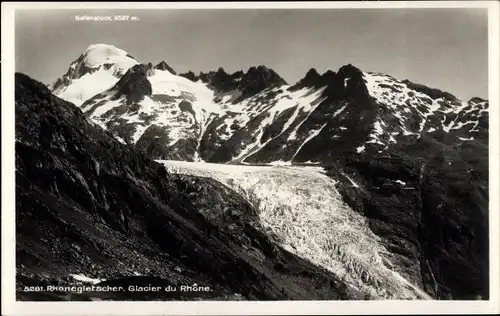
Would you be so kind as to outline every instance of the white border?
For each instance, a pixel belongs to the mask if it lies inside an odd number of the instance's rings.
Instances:
[[[14,2],[8,3],[9,6],[13,5],[18,9],[123,9],[218,9],[319,9],[326,9],[331,8],[335,9],[354,8],[380,9],[407,8],[478,8],[495,7],[492,3],[494,0],[488,1],[359,1],[355,2],[329,1],[318,2],[312,1],[297,1],[267,2],[263,1],[259,2],[167,2],[160,3],[154,2],[109,2],[105,3],[85,2],[23,2]]]
[[[2,104],[1,108],[2,122],[2,315],[75,315],[79,313],[87,315],[199,315],[288,314],[292,315],[323,314],[464,314],[495,314],[500,312],[499,300],[500,295],[499,286],[499,236],[500,218],[498,212],[500,203],[499,168],[500,154],[499,87],[499,10],[500,6],[497,1],[405,1],[392,2],[380,1],[362,2],[251,2],[231,3],[226,2],[212,3],[196,2],[184,3],[149,3],[145,2],[125,3],[90,3],[86,2],[38,3],[2,2],[2,27]],[[489,8],[489,86],[490,116],[490,277],[490,301],[323,301],[251,302],[62,302],[15,302],[15,191],[14,178],[15,174],[14,147],[15,132],[14,107],[14,73],[15,69],[14,34],[14,9],[151,9],[153,8],[166,9],[314,9],[333,8],[337,9],[354,8],[376,9],[385,8]]]

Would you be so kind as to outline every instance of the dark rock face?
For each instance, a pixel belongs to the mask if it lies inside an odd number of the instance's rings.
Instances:
[[[107,110],[102,116],[102,118],[112,118],[105,124],[108,131],[124,140],[128,144],[133,143],[132,136],[138,125],[148,124],[153,117],[142,114],[139,116],[145,121],[141,124],[128,124],[121,116],[126,114],[133,115],[138,113],[140,108],[140,102],[147,96],[152,97],[152,87],[150,82],[147,77],[152,75],[154,71],[153,64],[138,64],[130,68],[113,87],[106,91],[96,95],[84,102],[81,107],[87,117],[91,117],[99,107],[104,106],[111,101],[118,101],[117,105]]]
[[[311,87],[315,86],[318,82],[320,80],[321,76],[317,71],[316,69],[312,68],[306,73],[306,75],[303,79],[299,80],[295,86],[306,87]]]
[[[285,80],[282,78],[273,70],[261,65],[257,67],[251,67],[241,78],[238,84],[238,87],[242,94],[240,98],[243,99],[256,94],[268,88],[274,87],[278,87],[287,84]]]
[[[479,143],[452,147],[428,137],[423,137],[413,144],[408,146],[403,151],[386,155],[363,155],[342,157],[328,167],[331,176],[339,181],[339,190],[352,208],[369,218],[372,231],[381,237],[402,267],[403,272],[413,281],[421,277],[423,289],[432,296],[441,299],[467,300],[480,298],[485,300],[489,298],[488,195],[488,162],[487,145]],[[473,145],[475,154],[470,150]],[[355,182],[358,187],[354,186],[351,181]]]
[[[118,92],[117,96],[125,95],[127,99],[127,105],[141,100],[146,96],[150,96],[152,93],[152,89],[151,84],[147,78],[152,68],[152,64],[148,65],[139,64],[130,68],[121,78],[116,84],[113,89]]]
[[[420,284],[420,274],[419,261],[420,247],[418,237],[418,214],[420,202],[419,195],[412,189],[405,190],[400,184],[394,181],[401,179],[411,189],[418,180],[418,176],[411,172],[415,169],[411,164],[396,157],[349,157],[339,160],[339,165],[330,168],[331,176],[337,179],[342,179],[339,188],[345,199],[352,208],[366,216],[369,220],[371,230],[385,240],[387,249],[393,253],[395,258],[394,262],[398,262],[404,275],[415,284]],[[346,177],[354,181],[361,188],[356,188]]]
[[[163,61],[161,62],[155,66],[154,65],[154,69],[162,70],[165,71],[169,71],[171,74],[176,75],[178,75],[177,74],[174,69],[169,66],[165,61]]]
[[[147,158],[144,154],[116,141],[111,134],[91,124],[77,107],[56,97],[43,85],[22,74],[16,74],[16,252],[18,300],[90,300],[97,299],[114,300],[132,299],[136,300],[249,299],[271,300],[276,299],[354,299],[334,276],[284,250],[263,232],[255,209],[236,193],[212,179],[171,175],[164,167]],[[86,292],[82,294],[62,292],[31,293],[22,291],[23,286],[76,284],[69,274],[78,274],[106,280],[98,285],[117,285],[128,289],[129,285],[161,285],[195,284],[211,287],[211,293],[147,292]]]
[[[350,64],[340,67],[337,73],[329,70],[322,75],[319,75],[315,69],[310,69],[307,73],[305,77],[296,84],[290,88],[291,91],[295,91],[304,88],[316,88],[327,87],[323,94],[329,97],[330,101],[337,99],[357,97],[358,98],[369,98],[369,94],[363,79],[363,74],[361,70]]]
[[[182,73],[178,75],[185,78],[186,78],[194,82],[198,81],[199,79],[199,78],[194,72],[190,71],[186,73]]]
[[[145,131],[143,135],[137,142],[135,145],[136,149],[144,153],[149,157],[154,158],[165,158],[174,159],[176,158],[171,156],[167,157],[164,157],[165,153],[169,152],[170,154],[173,150],[169,150],[168,145],[173,140],[169,137],[169,133],[163,128],[155,125],[150,125]]]
[[[200,72],[200,79],[203,81],[208,83],[211,87],[213,89],[220,92],[227,92],[236,89],[238,85],[235,79],[235,77],[225,72],[225,70],[221,67],[215,72],[210,72],[206,74]]]
[[[326,71],[322,76],[314,69],[310,69],[306,74],[304,78],[300,80],[293,86],[289,88],[292,92],[304,88],[320,88],[326,86],[329,82],[333,80],[333,77],[337,74],[330,70]]]
[[[221,162],[223,163],[230,162],[232,158],[240,154],[244,147],[258,140],[253,133],[254,131],[265,118],[266,120],[267,112],[259,115],[253,119],[247,124],[246,128],[237,130],[230,139],[225,142],[213,153],[206,158],[214,162]]]

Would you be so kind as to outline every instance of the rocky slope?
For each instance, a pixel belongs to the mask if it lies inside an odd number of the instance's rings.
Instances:
[[[345,286],[333,274],[285,250],[264,233],[255,208],[234,191],[213,179],[171,174],[161,165],[151,160],[142,153],[120,143],[109,133],[88,120],[77,107],[55,96],[43,85],[22,74],[16,74],[15,108],[16,112],[16,244],[18,300],[77,300],[122,299],[150,300],[189,299],[354,299],[358,293],[349,293]],[[30,286],[53,285],[73,285],[89,281],[98,282],[99,286],[111,285],[124,286],[123,292],[88,292],[80,293],[60,291],[27,292]],[[127,292],[128,285],[145,286],[149,284],[165,286],[185,284],[211,287],[211,292]]]
[[[489,274],[488,169],[488,151],[487,144],[468,142],[451,146],[423,135],[416,143],[401,150],[387,155],[361,155],[340,157],[326,167],[331,177],[339,180],[338,188],[347,203],[355,210],[368,218],[371,230],[385,241],[387,249],[395,255],[394,260],[403,271],[413,275],[410,279],[415,282],[421,280],[423,289],[433,297],[440,299],[489,299]]]

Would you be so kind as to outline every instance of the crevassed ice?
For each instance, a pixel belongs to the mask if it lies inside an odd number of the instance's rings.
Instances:
[[[255,166],[248,166],[185,162],[181,161],[158,161],[166,166],[168,171],[174,173],[211,177],[233,188],[259,209],[261,222],[265,229],[274,232],[279,238],[278,242],[286,249],[308,260],[329,270],[340,278],[350,287],[365,294],[372,299],[429,299],[428,295],[407,281],[403,276],[388,267],[396,265],[390,261],[390,255],[382,245],[380,239],[369,228],[365,218],[352,210],[343,202],[333,180],[322,173],[322,169],[317,167]]]

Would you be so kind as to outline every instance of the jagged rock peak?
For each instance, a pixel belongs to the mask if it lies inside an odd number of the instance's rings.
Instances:
[[[273,70],[262,65],[256,67],[250,67],[246,73],[244,73],[238,81],[238,88],[242,93],[242,97],[248,97],[256,94],[268,88],[282,86],[287,84],[287,82]]]
[[[306,74],[306,77],[305,75],[304,79],[311,78],[316,78],[320,76],[320,75],[315,68],[311,68]]]
[[[321,76],[322,80],[328,80],[328,79],[333,77],[337,74],[336,73],[330,70],[328,70],[323,74]]]
[[[324,74],[320,75],[315,68],[311,68],[302,79],[301,79],[294,85],[289,90],[298,90],[304,88],[313,88],[311,87],[319,88],[328,84],[332,80],[336,73],[328,69]]]
[[[244,74],[242,79],[246,77],[250,77],[252,79],[256,79],[256,76],[259,76],[263,83],[267,85],[274,85],[272,84],[281,85],[285,85],[288,83],[272,69],[268,68],[264,65],[260,65],[256,67],[254,66],[249,68],[247,72]]]
[[[219,67],[216,73],[226,73],[227,74],[223,67]]]
[[[224,93],[236,90],[240,91],[241,93],[239,100],[249,97],[271,87],[286,85],[286,81],[273,70],[263,65],[250,67],[246,72],[239,70],[233,73],[229,73],[222,67],[218,67],[216,71],[200,72],[198,76],[194,72],[190,71],[179,75],[192,81],[196,81],[200,80],[205,83],[215,91]]]
[[[154,68],[155,69],[166,71],[169,71],[171,74],[176,75],[178,75],[177,74],[173,68],[168,65],[165,61],[161,61],[161,62],[157,64]]]
[[[224,77],[231,77],[231,74],[227,73],[223,67],[219,67],[216,72],[209,72],[209,74],[213,76]]]
[[[345,78],[354,77],[361,77],[363,76],[363,72],[358,68],[349,63],[349,64],[343,66],[339,69],[337,73]]]
[[[200,78],[194,72],[190,71],[187,71],[189,72],[179,74],[179,76],[186,78],[194,82],[198,81]]]
[[[113,90],[118,91],[120,95],[125,95],[127,99],[127,103],[135,102],[141,100],[146,96],[150,96],[152,93],[152,87],[150,81],[146,78],[150,75],[153,68],[151,62],[147,65],[143,64],[138,64],[130,68],[114,86]]]
[[[203,82],[208,83],[209,83],[215,74],[217,72],[213,71],[210,71],[206,73],[204,72],[200,72],[198,76],[198,78],[202,80]],[[222,73],[221,69],[219,68],[218,72],[221,73]]]
[[[317,71],[315,68],[311,68],[306,74],[304,78],[300,79],[296,84],[297,86],[306,87],[312,87],[316,85],[320,80],[321,76]]]
[[[321,75],[313,68],[308,71],[305,76],[289,89],[293,91],[305,88],[314,88],[318,89],[326,86],[326,88],[324,95],[335,99],[353,97],[365,97],[369,96],[363,77],[363,72],[358,68],[350,64],[342,66],[337,72],[335,72],[328,70]]]
[[[327,85],[332,82],[336,78],[338,82],[341,79],[349,79],[354,77],[358,79],[362,78],[363,73],[360,69],[356,67],[351,64],[341,66],[337,73],[330,70],[325,71],[321,76],[315,68],[311,68],[302,79],[301,79],[290,89],[294,90],[299,89],[306,87],[314,87],[319,88],[319,87]]]

